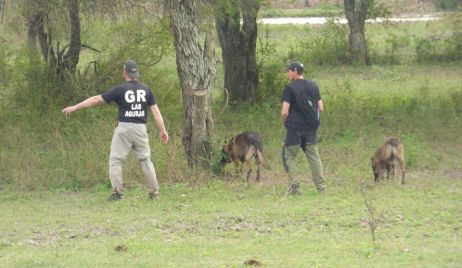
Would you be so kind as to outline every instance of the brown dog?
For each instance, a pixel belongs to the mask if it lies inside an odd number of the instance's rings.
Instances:
[[[221,166],[224,166],[225,164],[233,162],[235,165],[236,171],[239,167],[242,172],[242,165],[245,165],[248,170],[246,178],[248,184],[249,177],[252,170],[251,166],[252,158],[255,158],[257,169],[256,181],[259,181],[260,173],[259,165],[261,164],[264,168],[270,169],[267,161],[263,153],[263,146],[259,134],[255,132],[248,131],[239,134],[233,137],[228,143],[223,145],[222,150],[223,155],[221,161]]]
[[[402,173],[401,179],[401,183],[404,184],[405,172],[404,149],[403,143],[397,138],[392,137],[388,139],[377,151],[371,159],[372,163],[372,168],[374,176],[376,182],[383,179],[383,175],[386,170],[387,174],[387,178],[390,178],[390,173],[395,176],[395,169],[394,160],[397,159]]]

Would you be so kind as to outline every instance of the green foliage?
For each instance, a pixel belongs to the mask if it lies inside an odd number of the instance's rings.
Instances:
[[[448,61],[456,61],[461,59],[461,31],[460,25],[462,24],[461,19],[460,12],[455,12],[437,21],[424,22],[409,24],[398,24],[393,22],[389,22],[381,24],[368,25],[366,35],[370,57],[373,63],[378,64],[395,64],[415,62]]]
[[[312,32],[307,38],[300,41],[289,54],[288,57],[291,60],[298,59],[306,65],[311,64],[319,65],[334,64],[345,64],[348,60],[348,27],[345,25],[337,24],[334,19],[329,19],[327,23],[320,28],[318,32]]]
[[[328,3],[322,3],[314,7],[299,9],[283,9],[263,8],[259,14],[263,17],[322,17],[327,17],[338,16],[342,15],[344,11],[342,6],[340,5]]]
[[[450,15],[446,18],[448,26],[451,31],[450,35],[446,40],[448,58],[452,60],[462,60],[462,26],[461,28],[462,22],[462,11],[458,9],[458,11]]]
[[[259,76],[260,80],[258,86],[258,103],[268,103],[275,98],[279,98],[279,92],[283,87],[286,82],[286,77],[281,68],[282,58],[276,54],[276,50],[274,46],[270,43],[269,36],[269,30],[266,26],[265,38],[257,38],[257,56],[258,60]]]
[[[370,19],[383,18],[387,18],[391,15],[391,11],[389,7],[383,3],[381,3],[375,0],[368,0],[369,2],[368,8],[367,11],[367,18]]]
[[[443,18],[441,23],[445,26],[445,31],[435,31],[426,36],[415,36],[416,59],[420,62],[425,61],[443,61],[462,60],[462,31],[460,26],[462,25],[462,12],[458,11],[450,14]]]
[[[76,82],[74,86],[77,96],[88,96],[100,93],[116,83],[120,80],[118,78],[115,82],[113,77],[118,77],[122,78],[122,67],[124,62],[129,59],[133,59],[140,65],[141,75],[144,81],[147,82],[153,78],[149,69],[154,66],[160,68],[158,65],[161,60],[172,52],[171,37],[167,29],[163,27],[163,22],[155,20],[140,20],[136,18],[131,18],[115,24],[106,21],[97,26],[102,27],[101,32],[96,39],[92,34],[85,34],[82,39],[87,40],[88,45],[98,48],[102,53],[95,53],[89,50],[85,50],[81,57],[81,67],[77,75]],[[84,27],[87,33],[92,33],[91,28],[95,26],[89,21]]]
[[[461,6],[462,2],[461,0],[435,0],[434,3],[436,8],[443,10],[457,10],[458,7]]]
[[[272,103],[275,99],[279,100],[280,98],[279,94],[287,82],[287,78],[285,74],[282,70],[280,63],[273,63],[271,64],[267,64],[261,67],[260,68],[260,81],[258,87],[259,98],[258,101],[260,103]]]
[[[1,100],[8,99],[9,95],[9,90],[13,81],[14,73],[9,63],[9,59],[12,57],[10,50],[8,46],[3,44],[3,42],[0,42],[0,77],[2,77],[2,83],[0,83],[0,109],[2,109],[2,105],[6,102]]]
[[[372,38],[368,40],[368,44],[369,52],[370,57],[375,64],[398,64],[402,62],[405,62],[408,56],[402,52],[407,50],[411,45],[412,38],[409,33],[406,29],[399,31],[393,31],[391,24],[390,27],[386,27],[387,31],[381,34],[381,39],[376,38]]]

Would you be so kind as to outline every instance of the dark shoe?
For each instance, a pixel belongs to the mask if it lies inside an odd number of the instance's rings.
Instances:
[[[152,192],[149,193],[149,198],[152,200],[156,198],[160,193],[157,189],[156,191]]]
[[[289,194],[292,195],[301,195],[302,193],[302,192],[299,187],[299,184],[292,184],[289,189]]]
[[[107,200],[110,201],[117,201],[122,199],[123,197],[123,195],[116,192],[114,193],[113,193],[109,196]]]

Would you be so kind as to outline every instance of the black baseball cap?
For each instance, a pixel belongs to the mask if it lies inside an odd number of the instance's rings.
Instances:
[[[296,71],[298,73],[303,73],[304,71],[304,67],[303,63],[296,61],[294,62],[293,62],[288,65],[286,70],[289,71],[287,70]]]
[[[127,75],[131,78],[137,78],[141,75],[139,75],[138,67],[137,63],[133,60],[128,60],[124,65],[124,69],[127,73]]]

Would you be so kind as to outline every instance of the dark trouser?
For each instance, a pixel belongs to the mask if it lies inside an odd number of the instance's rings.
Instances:
[[[318,151],[316,143],[316,132],[302,133],[298,133],[294,131],[287,130],[285,135],[284,144],[282,151],[282,158],[284,166],[289,178],[289,186],[298,185],[299,183],[295,177],[296,171],[294,161],[300,148],[302,149],[310,165],[312,177],[318,191],[324,190],[325,186],[322,163]]]

